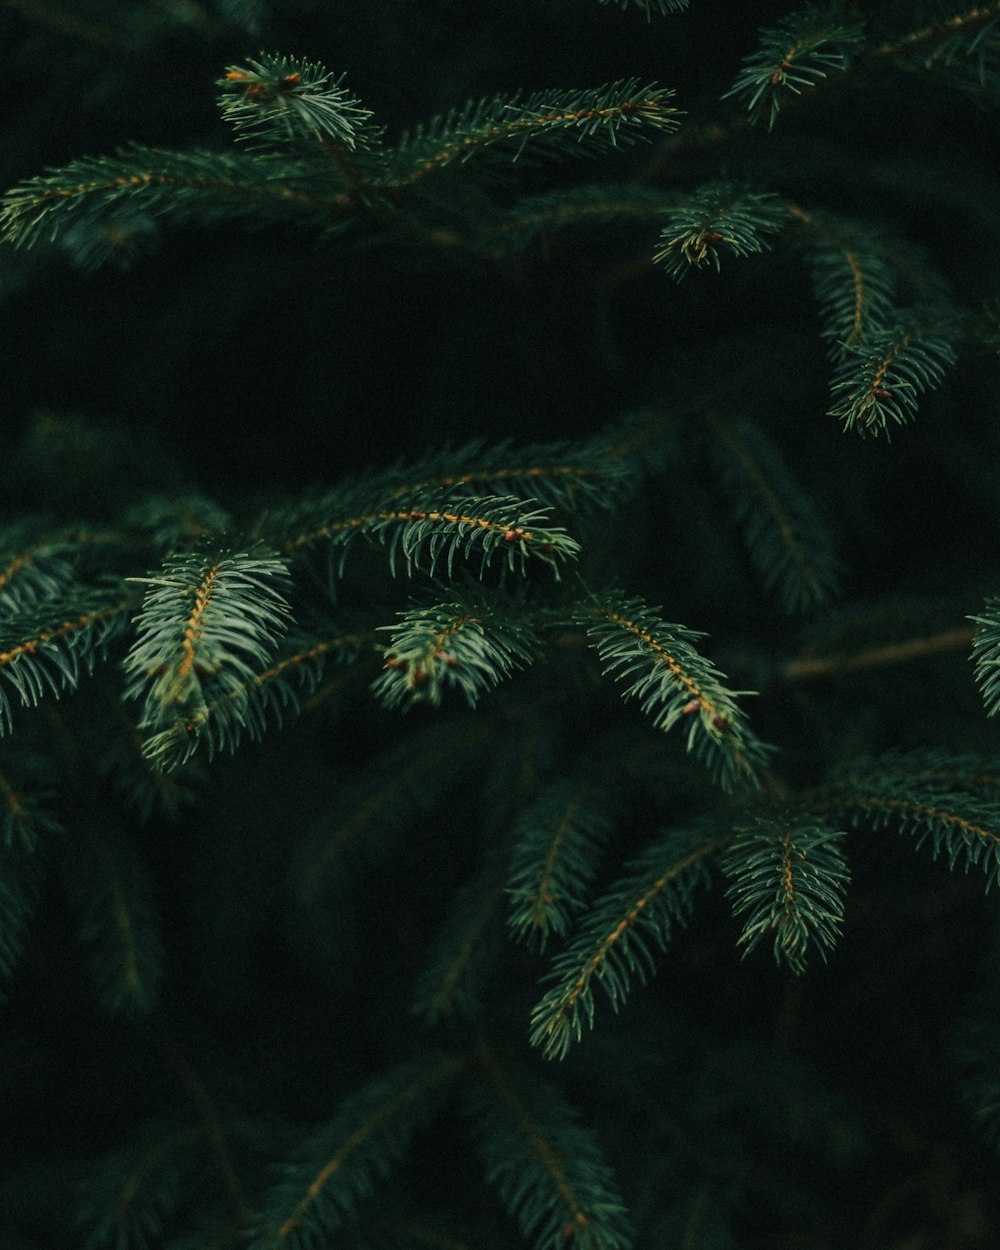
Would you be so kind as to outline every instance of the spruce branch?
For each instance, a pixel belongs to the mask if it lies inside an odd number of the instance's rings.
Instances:
[[[350,1215],[400,1163],[416,1130],[440,1107],[452,1083],[469,1061],[463,1054],[430,1054],[385,1072],[342,1102],[334,1118],[314,1129],[281,1167],[281,1179],[267,1192],[251,1250],[304,1250],[330,1238]]]
[[[144,739],[141,753],[154,770],[166,774],[187,763],[198,752],[205,752],[210,761],[217,754],[236,752],[244,738],[258,742],[270,727],[281,727],[285,720],[300,713],[306,698],[315,692],[331,667],[352,665],[377,642],[374,632],[337,632],[321,638],[293,635],[286,638],[270,666],[240,678],[205,699],[200,706]]]
[[[458,687],[473,708],[481,695],[533,660],[538,641],[522,603],[508,601],[496,594],[453,591],[448,599],[399,612],[399,624],[378,627],[392,633],[391,641],[383,647],[385,669],[371,687],[383,706],[393,708],[423,702],[439,707],[445,688]]]
[[[878,759],[856,761],[803,799],[803,808],[822,822],[832,815],[837,821],[846,820],[853,826],[876,830],[890,826],[914,837],[918,849],[929,843],[934,857],[945,856],[952,871],[960,864],[967,873],[970,867],[980,867],[986,876],[986,889],[1000,880],[1000,802],[988,795],[992,786],[983,786],[987,796],[955,787],[947,773],[938,778],[920,754],[910,764],[904,754],[892,753]],[[985,761],[980,773],[990,775]]]
[[[713,779],[727,790],[745,782],[755,786],[769,750],[752,732],[735,696],[749,692],[731,692],[720,683],[721,674],[691,644],[704,635],[678,625],[667,624],[639,598],[626,598],[619,592],[611,591],[580,604],[569,619],[584,628],[602,663],[604,674],[629,683],[622,697],[639,699],[644,712],[652,717],[654,725],[665,732],[682,720],[688,719],[687,750],[708,763]]]
[[[468,1108],[489,1180],[530,1244],[540,1250],[571,1245],[577,1250],[631,1250],[632,1244],[625,1206],[593,1131],[580,1124],[578,1112],[553,1083],[505,1065],[484,1045],[479,1050],[480,1079],[470,1086]]]
[[[547,787],[518,821],[507,889],[509,900],[508,926],[515,940],[532,942],[543,950],[549,935],[565,936],[575,915],[584,909],[586,894],[597,871],[600,856],[614,825],[609,792],[588,782],[565,779]]]
[[[601,4],[619,7],[625,10],[631,7],[637,8],[646,15],[648,21],[655,9],[661,15],[672,13],[681,12],[687,9],[690,0],[598,0]]]
[[[280,550],[289,555],[320,541],[328,542],[333,552],[339,552],[341,572],[350,547],[361,537],[388,547],[392,574],[401,557],[408,575],[419,569],[432,577],[440,564],[452,578],[455,559],[479,557],[480,576],[496,556],[509,571],[525,573],[528,560],[534,558],[548,565],[558,578],[560,562],[577,556],[580,545],[561,527],[545,526],[549,510],[529,507],[533,500],[524,500],[512,495],[467,495],[439,489],[419,490],[401,497],[390,496],[375,510],[352,514],[347,504],[358,501],[359,487],[348,487],[345,492],[327,496],[285,518],[268,515],[261,521],[266,532],[274,532],[275,524],[297,529],[280,541]]]
[[[788,212],[778,196],[722,180],[701,186],[685,199],[668,209],[660,234],[658,250],[653,255],[654,262],[663,264],[667,273],[679,281],[691,269],[711,264],[719,272],[721,253],[739,257],[763,252],[768,245],[764,236],[779,232],[787,223]]]
[[[774,957],[779,964],[784,961],[794,973],[805,972],[807,951],[813,947],[824,957],[835,946],[844,914],[844,893],[850,875],[839,843],[844,834],[832,827],[804,823],[793,816],[757,819],[752,825],[739,829],[723,861],[723,870],[733,881],[726,895],[733,899],[734,915],[745,918],[739,942],[747,956],[765,937],[773,935]]]
[[[990,596],[986,602],[984,615],[968,618],[978,626],[972,641],[972,657],[975,667],[975,677],[980,689],[988,716],[996,716],[1000,710],[1000,596]]]
[[[768,129],[773,129],[778,115],[790,98],[811,90],[831,73],[848,69],[863,42],[863,27],[859,22],[842,22],[838,6],[818,6],[810,4],[780,22],[775,28],[762,30],[760,49],[747,57],[732,87],[722,98],[736,98],[744,104],[752,124],[767,119]]]
[[[919,399],[924,392],[937,388],[956,359],[953,343],[957,333],[948,314],[932,309],[917,309],[905,319],[865,335],[854,342],[844,344],[845,353],[830,388],[835,401],[829,412],[840,420],[845,430],[854,429],[863,436],[889,433],[891,424],[904,425],[915,416]]]
[[[672,131],[678,127],[677,111],[670,103],[673,93],[667,88],[641,85],[637,79],[626,79],[596,89],[542,92],[523,98],[491,97],[471,102],[405,134],[396,147],[391,160],[390,182],[398,186],[410,185],[446,166],[484,153],[507,162],[529,156],[584,155],[630,144],[656,131]]]
[[[11,728],[13,711],[9,689],[23,706],[34,706],[47,694],[58,695],[77,686],[81,673],[89,673],[97,660],[105,656],[109,643],[124,631],[140,598],[122,583],[111,579],[105,587],[75,585],[53,598],[45,598],[0,620],[0,735]]]
[[[325,140],[350,153],[372,152],[381,145],[382,129],[372,126],[373,113],[342,86],[344,76],[335,77],[322,65],[305,60],[263,53],[255,59],[248,59],[243,65],[229,65],[217,85],[222,89],[219,102],[223,118],[235,127],[236,139],[267,150],[276,148],[283,151],[301,140]]]
[[[207,549],[176,553],[168,557],[159,575],[129,579],[149,586],[136,622],[138,635],[124,663],[126,682],[125,697],[143,699],[142,728],[170,731],[181,720],[194,732],[209,719],[208,704],[228,698],[235,715],[245,716],[249,689],[259,666],[269,664],[292,615],[283,595],[289,581],[285,562],[265,550],[236,551]]]
[[[746,547],[768,590],[776,589],[785,610],[792,613],[812,610],[829,602],[839,589],[839,564],[831,537],[815,511],[810,498],[792,476],[781,455],[759,427],[747,419],[725,419],[710,411],[704,420],[711,436],[708,447],[732,508],[743,529]]]
[[[69,230],[90,223],[99,231],[110,214],[131,209],[177,225],[232,221],[246,223],[250,214],[255,224],[309,222],[320,229],[332,228],[349,220],[355,208],[353,199],[321,150],[317,155],[280,156],[257,152],[192,150],[174,153],[133,144],[111,156],[82,158],[61,169],[18,184],[5,195],[0,208],[0,231],[4,239],[21,248],[62,239]],[[88,233],[76,235],[89,247]]]
[[[654,950],[665,951],[675,927],[686,922],[696,888],[708,883],[707,861],[730,841],[730,836],[706,835],[704,831],[668,830],[629,867],[629,872],[592,906],[568,945],[556,956],[544,980],[553,983],[532,1012],[531,1041],[549,1058],[564,1058],[572,1042],[581,1040],[584,1024],[593,1027],[596,1006],[595,987],[602,988],[616,1013],[629,993],[634,979],[643,984],[655,970]]]

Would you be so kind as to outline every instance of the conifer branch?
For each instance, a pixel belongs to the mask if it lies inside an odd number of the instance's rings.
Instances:
[[[142,755],[155,769],[166,773],[187,763],[196,752],[204,750],[210,760],[217,754],[234,752],[245,737],[257,742],[272,724],[280,728],[286,716],[300,713],[305,697],[315,692],[331,664],[350,665],[377,641],[373,633],[338,633],[324,639],[287,638],[278,657],[265,669],[236,681],[204,702],[194,711],[147,737],[142,745]]]
[[[479,1049],[480,1070],[485,1079],[475,1087],[470,1107],[489,1179],[530,1243],[539,1250],[571,1244],[575,1250],[632,1250],[626,1209],[594,1135],[579,1123],[578,1114],[556,1086],[537,1077],[503,1068],[498,1059],[484,1044]]]
[[[309,220],[323,229],[347,218],[354,202],[333,174],[326,173],[334,187],[318,194],[316,157],[289,158],[250,152],[218,152],[196,149],[186,152],[172,152],[133,145],[112,156],[80,159],[57,171],[22,183],[7,192],[0,209],[0,229],[8,241],[22,248],[57,239],[72,227],[91,222],[99,226],[108,212],[138,206],[155,218],[167,218],[178,224],[247,219],[249,209],[260,224]]]
[[[986,873],[986,888],[1000,880],[1000,802],[948,784],[950,777],[936,777],[921,754],[909,766],[905,755],[891,754],[876,760],[859,762],[804,798],[805,808],[822,819],[831,813],[857,827],[865,824],[874,830],[890,826],[915,837],[917,848],[929,843],[934,857],[945,855],[952,870],[960,863],[966,871],[977,865]]]
[[[597,870],[599,858],[613,826],[609,794],[587,783],[564,780],[547,788],[518,822],[507,890],[511,902],[507,923],[515,940],[533,942],[542,950],[550,934],[562,936],[569,930],[572,917],[584,908],[584,898]]]
[[[732,87],[722,98],[738,98],[745,106],[752,124],[767,119],[768,129],[773,129],[778,116],[789,98],[811,90],[832,72],[843,71],[849,67],[863,40],[862,24],[842,22],[835,5],[818,6],[810,4],[780,22],[775,28],[762,31],[760,49],[744,59],[744,64]]]
[[[397,614],[401,619],[397,625],[378,627],[392,633],[392,641],[383,648],[385,669],[371,687],[383,706],[393,708],[423,701],[439,707],[445,688],[458,687],[471,705],[515,670],[533,661],[537,640],[529,620],[525,619],[524,606],[493,595],[454,592],[449,599],[424,606],[417,606]]]
[[[758,784],[758,772],[769,750],[755,737],[735,699],[736,694],[721,685],[721,674],[695,650],[691,643],[703,635],[682,626],[667,624],[639,599],[627,599],[613,592],[578,605],[570,620],[585,629],[602,662],[604,673],[619,681],[630,681],[623,697],[636,697],[657,728],[667,732],[683,718],[688,718],[687,750],[708,763],[714,780],[728,790],[741,783]]]
[[[986,600],[985,615],[968,618],[978,626],[972,641],[972,658],[975,665],[975,677],[980,689],[988,716],[996,716],[1000,710],[1000,596],[992,596]]]
[[[956,333],[942,314],[920,310],[904,322],[880,329],[852,344],[845,344],[845,356],[834,377],[831,392],[836,401],[829,414],[839,418],[845,429],[856,429],[861,435],[889,433],[890,422],[901,425],[915,417],[919,395],[938,386],[956,359],[953,342]]]
[[[524,572],[529,558],[536,558],[550,567],[558,578],[558,562],[576,557],[580,545],[561,527],[546,526],[548,510],[527,507],[532,501],[512,496],[457,495],[449,491],[416,491],[411,497],[386,500],[386,506],[371,512],[324,517],[329,503],[320,499],[311,518],[305,519],[305,528],[282,541],[281,550],[288,555],[320,541],[328,541],[333,551],[339,551],[341,571],[350,546],[360,537],[388,546],[392,574],[401,555],[408,575],[419,569],[432,576],[442,563],[450,579],[454,574],[454,558],[479,556],[481,576],[492,559],[499,555],[504,566],[512,572]],[[263,523],[274,524],[269,516]]]
[[[337,149],[352,153],[371,152],[381,145],[382,129],[371,125],[372,112],[342,86],[343,76],[335,77],[322,65],[305,60],[261,53],[257,59],[249,59],[244,65],[229,65],[217,85],[221,88],[220,107],[224,118],[234,126],[238,140],[269,150],[276,148],[283,151],[298,141],[327,140]]]
[[[251,1250],[303,1250],[334,1234],[343,1221],[373,1189],[377,1181],[386,1179],[404,1156],[414,1132],[441,1104],[450,1084],[468,1063],[468,1057],[455,1054],[429,1055],[385,1073],[342,1102],[336,1116],[313,1131],[282,1169],[283,1179],[270,1190]]]
[[[710,410],[704,419],[713,436],[708,445],[735,515],[742,525],[749,556],[763,576],[766,590],[777,589],[784,609],[790,612],[809,611],[826,603],[838,593],[838,562],[830,535],[820,521],[806,492],[795,482],[781,456],[757,425],[747,420],[723,419]]]
[[[679,281],[691,269],[711,264],[719,272],[721,253],[740,257],[763,252],[768,245],[764,236],[779,232],[787,223],[787,210],[779,197],[724,181],[702,185],[683,201],[668,210],[661,230],[658,249],[653,256],[654,262],[662,263],[669,274]]]
[[[564,1058],[572,1041],[580,1041],[585,1023],[592,1028],[596,1009],[594,987],[602,987],[616,1013],[631,989],[633,978],[644,984],[655,968],[653,949],[665,951],[675,926],[686,922],[695,888],[708,882],[706,861],[730,841],[730,836],[707,836],[702,832],[669,830],[630,866],[630,872],[593,904],[571,942],[557,955],[545,980],[554,983],[533,1010],[531,1042],[541,1047],[547,1058]]]
[[[0,620],[0,735],[11,728],[13,711],[7,689],[11,688],[22,706],[35,706],[46,693],[57,696],[64,691],[74,689],[82,672],[89,673],[97,659],[103,657],[110,641],[122,632],[140,597],[116,587],[70,587],[65,595],[35,603]]]
[[[486,152],[506,160],[516,160],[525,155],[583,155],[634,142],[651,130],[670,131],[678,128],[677,111],[670,103],[673,91],[651,85],[643,88],[637,79],[627,79],[599,88],[580,91],[540,92],[525,99],[494,97],[472,102],[413,130],[401,139],[392,157],[391,182],[399,186],[410,185],[452,163]]]
[[[219,704],[225,697],[244,711],[249,687],[256,675],[254,665],[268,664],[292,614],[283,596],[289,580],[284,562],[265,551],[204,551],[178,552],[168,558],[158,576],[129,579],[149,585],[137,623],[138,635],[123,665],[127,680],[125,698],[143,698],[142,728],[171,731],[179,720],[195,729],[194,717],[207,722],[209,701]]]
[[[765,936],[772,935],[776,962],[786,962],[793,972],[804,973],[808,949],[814,946],[824,958],[836,943],[844,913],[844,893],[850,875],[839,842],[845,835],[834,828],[807,824],[792,817],[768,819],[762,817],[738,832],[723,861],[723,871],[734,880],[726,895],[734,900],[734,915],[746,917],[739,941],[747,955]]]

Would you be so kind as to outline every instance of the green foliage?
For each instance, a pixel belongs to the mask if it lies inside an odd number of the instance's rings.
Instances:
[[[987,714],[994,717],[1000,710],[1000,595],[987,600],[985,615],[970,618],[979,626],[973,640],[972,655],[975,665],[975,673],[983,698]]]
[[[723,485],[729,508],[741,525],[748,554],[761,575],[766,589],[775,590],[783,608],[790,613],[810,612],[834,599],[839,589],[839,563],[831,536],[817,515],[808,494],[792,476],[778,448],[774,446],[756,423],[739,419],[725,420],[709,417],[708,444],[712,459]]]
[[[193,733],[207,716],[209,702],[246,700],[248,685],[257,674],[255,667],[268,664],[291,616],[283,593],[289,581],[285,564],[271,553],[221,550],[178,552],[168,557],[160,575],[133,579],[150,585],[136,621],[138,635],[123,665],[128,679],[124,696],[144,700],[140,726],[158,731],[182,723]]]
[[[604,673],[618,681],[628,681],[623,698],[639,698],[643,712],[652,717],[655,727],[665,732],[686,718],[688,726],[686,740],[688,752],[706,761],[715,780],[726,789],[757,781],[758,770],[766,759],[767,749],[754,735],[735,697],[748,692],[731,692],[721,684],[719,671],[701,656],[691,643],[702,635],[685,627],[668,624],[640,600],[611,592],[582,603],[570,619],[584,627],[602,663]]]
[[[303,141],[328,141],[351,152],[369,150],[380,146],[381,134],[370,123],[372,113],[342,87],[343,76],[335,78],[323,66],[282,56],[261,54],[260,58],[248,60],[245,65],[229,66],[219,83],[221,115],[234,127],[238,139],[265,150],[282,151]]]
[[[915,311],[908,320],[880,330],[846,346],[844,360],[835,375],[831,389],[835,402],[829,413],[839,418],[845,429],[856,429],[861,435],[889,433],[892,424],[904,425],[916,415],[918,397],[925,391],[939,385],[956,358],[953,345],[955,330],[948,324],[947,315],[932,309]]]
[[[578,1116],[557,1087],[545,1080],[503,1067],[493,1055],[483,1055],[484,1080],[479,1081],[469,1105],[490,1183],[496,1185],[506,1208],[516,1219],[526,1239],[540,1250],[569,1243],[583,1250],[623,1250],[631,1244],[625,1208],[615,1186],[613,1176],[591,1132],[578,1123]]]
[[[813,945],[824,957],[835,946],[844,912],[844,893],[850,876],[839,842],[844,835],[838,830],[820,826],[801,826],[792,819],[760,818],[753,825],[739,830],[727,853],[723,868],[734,880],[727,894],[734,900],[734,914],[745,919],[739,941],[748,955],[766,936],[773,935],[774,958],[799,974],[805,971],[807,950]]]
[[[518,603],[507,602],[495,596],[458,594],[445,601],[411,608],[399,614],[401,619],[398,625],[379,627],[392,633],[391,642],[383,647],[385,670],[372,687],[385,707],[424,702],[439,706],[445,689],[453,685],[462,691],[470,706],[475,706],[479,697],[516,669],[530,663],[537,643]]]
[[[519,821],[514,837],[514,850],[507,889],[510,905],[507,923],[516,940],[532,942],[542,950],[550,936],[562,937],[569,931],[573,917],[585,909],[586,897],[613,825],[610,792],[581,779],[565,779],[546,788]]]
[[[744,104],[753,123],[767,119],[768,129],[772,129],[781,110],[787,107],[789,99],[812,89],[832,72],[846,70],[863,39],[863,28],[858,22],[843,21],[840,5],[808,6],[761,33],[761,44],[758,51],[745,58],[743,67],[725,98],[734,97]]]
[[[720,105],[715,97],[755,38],[746,6],[691,9],[681,0],[620,0],[519,10],[254,0],[18,0],[2,18],[10,99],[32,102],[4,148],[16,180],[3,199],[0,296],[11,309],[10,429],[0,470],[0,980],[13,982],[0,1029],[0,1097],[13,1125],[0,1157],[0,1205],[16,1239],[55,1250],[303,1250],[343,1244],[362,1250],[625,1250],[772,1245],[951,1244],[993,1224],[990,1173],[946,1099],[941,1022],[962,1015],[958,1087],[990,1141],[997,1138],[996,1005],[974,987],[993,976],[990,885],[1000,878],[1000,679],[995,402],[997,227],[989,129],[963,95],[993,107],[1000,92],[1000,6],[900,0],[776,12]],[[336,59],[350,71],[276,52],[249,53],[243,36]],[[205,138],[213,77],[224,128]],[[729,268],[722,283],[680,280],[690,269]],[[768,943],[775,962],[734,958]],[[888,829],[933,853],[913,857]],[[51,118],[73,121],[53,148]],[[146,259],[177,228],[177,247]]]
[[[634,980],[645,983],[654,970],[654,950],[666,950],[675,927],[685,922],[690,913],[696,888],[707,883],[706,860],[728,840],[699,831],[673,830],[666,831],[631,865],[628,873],[606,894],[596,900],[566,946],[557,955],[544,979],[552,984],[533,1010],[531,1040],[550,1058],[564,1058],[572,1042],[581,1040],[584,1024],[593,1027],[596,1008],[595,989],[600,986],[616,1012],[629,994]]]
[[[929,843],[934,857],[945,856],[952,871],[957,867],[980,867],[986,876],[986,888],[1000,880],[1000,805],[996,797],[996,779],[983,764],[975,771],[966,764],[955,769],[938,769],[921,754],[913,760],[894,753],[873,761],[857,760],[818,789],[809,802],[809,810],[876,830],[890,826],[914,837],[918,848]]]
[[[253,1250],[298,1249],[323,1244],[373,1191],[376,1181],[384,1179],[396,1168],[416,1129],[431,1115],[464,1065],[461,1056],[432,1054],[396,1067],[343,1101],[333,1118],[313,1129],[282,1166],[281,1175],[266,1195],[263,1216],[252,1242]]]
[[[739,257],[762,252],[767,246],[765,236],[780,231],[787,222],[787,212],[777,196],[727,182],[719,182],[701,186],[685,201],[670,207],[660,233],[659,246],[653,261],[662,262],[667,272],[676,279],[681,279],[689,269],[712,265],[720,271],[720,253]]]

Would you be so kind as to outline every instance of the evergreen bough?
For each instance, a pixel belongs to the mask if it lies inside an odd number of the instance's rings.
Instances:
[[[182,1109],[159,1074],[74,1163],[30,1137],[0,1195],[46,1193],[15,1206],[25,1245],[106,1247],[533,1246],[540,1250],[885,1243],[896,1198],[865,1172],[867,1220],[846,1215],[826,1172],[859,1166],[862,1118],[829,1090],[837,1065],[806,1034],[824,996],[849,1007],[882,938],[906,948],[894,914],[942,925],[952,899],[980,911],[964,961],[992,923],[978,898],[1000,879],[1000,777],[992,718],[1000,707],[1000,610],[994,564],[955,587],[949,564],[922,562],[923,608],[886,563],[859,542],[884,457],[857,439],[939,430],[940,462],[996,464],[997,439],[964,419],[970,379],[996,355],[995,233],[981,239],[983,289],[967,290],[934,230],[917,228],[900,179],[898,222],[872,186],[837,188],[809,146],[817,116],[827,158],[865,166],[836,120],[898,92],[909,106],[1000,99],[1000,6],[807,4],[766,26],[711,117],[639,74],[581,88],[490,93],[395,127],[320,60],[266,50],[227,62],[215,82],[234,145],[126,146],[18,180],[3,199],[2,296],[13,298],[30,265],[141,266],[171,229],[228,241],[235,225],[316,242],[315,255],[401,274],[445,268],[518,291],[548,265],[566,265],[585,310],[556,327],[520,316],[510,341],[539,361],[583,342],[618,381],[654,306],[676,309],[657,329],[669,368],[649,367],[630,407],[519,439],[475,395],[476,435],[467,420],[305,488],[276,479],[267,492],[203,490],[194,474],[119,455],[107,483],[37,429],[12,450],[6,487],[40,482],[39,499],[0,528],[0,977],[13,997],[39,977],[38,928],[75,985],[74,934],[91,987],[82,998],[133,1068],[162,1067],[186,1093]],[[112,0],[85,8],[14,6],[48,31],[148,63],[170,39],[280,33],[284,17],[262,1],[143,7],[146,24]],[[1000,1139],[996,994],[967,994],[952,1037],[961,1093],[987,1142]],[[601,0],[585,20],[649,34],[660,20],[698,31],[700,5],[680,0]],[[969,467],[969,494],[995,540],[1000,490]],[[893,832],[977,881],[976,890],[909,859]],[[979,194],[934,186],[920,209],[954,216]],[[221,1005],[192,1007],[183,986],[193,966]],[[777,968],[748,960],[740,984],[723,959],[765,946]],[[734,1030],[719,985],[752,1006]],[[22,1043],[15,1023],[0,1041],[12,1071]],[[645,278],[656,296],[614,301]]]

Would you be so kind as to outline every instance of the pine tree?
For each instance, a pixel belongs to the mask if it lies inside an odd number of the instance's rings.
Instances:
[[[1000,96],[1000,5],[907,0],[733,6],[712,0],[555,0],[507,10],[263,0],[10,0],[0,13],[14,123],[1,217],[0,286],[10,348],[0,556],[0,937],[4,1236],[24,1250],[298,1250],[312,1247],[593,1250],[992,1245],[1000,1235],[993,1175],[1000,1134],[996,886],[1000,880],[1000,442],[994,422],[1000,330],[994,125]]]

